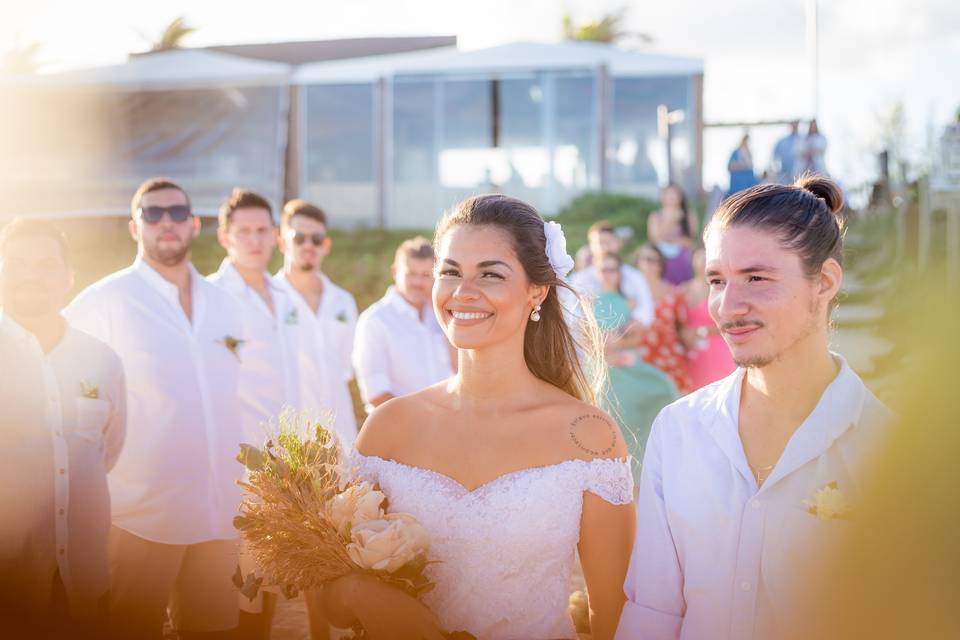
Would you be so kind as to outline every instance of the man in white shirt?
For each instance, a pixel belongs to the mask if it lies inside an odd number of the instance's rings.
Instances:
[[[275,275],[275,280],[293,299],[297,314],[296,328],[301,381],[301,409],[332,421],[332,426],[346,446],[352,446],[357,434],[357,425],[348,384],[353,375],[350,359],[357,319],[357,308],[353,296],[332,282],[322,271],[323,260],[330,253],[332,241],[328,234],[326,213],[316,205],[298,199],[287,202],[281,214],[280,248],[284,256],[283,270]],[[319,600],[319,591],[309,591],[304,594],[308,612],[311,638],[323,640],[330,636],[329,627]]]
[[[884,442],[890,415],[843,360],[828,350],[828,318],[842,279],[842,226],[836,213],[843,201],[838,187],[823,177],[796,186],[766,185],[741,192],[721,205],[706,231],[706,275],[710,283],[710,311],[740,368],[727,378],[706,387],[665,408],[655,421],[644,457],[639,491],[637,537],[625,586],[627,598],[617,635],[618,640],[815,638],[822,637],[812,626],[823,620],[816,597],[823,580],[830,580],[829,549],[845,531],[845,519],[855,512],[866,464]]]
[[[277,418],[284,407],[297,408],[299,404],[299,375],[296,357],[295,327],[298,315],[291,296],[271,277],[267,269],[277,243],[278,234],[270,205],[262,196],[249,190],[235,189],[221,207],[219,217],[218,240],[228,254],[218,270],[207,279],[229,292],[241,302],[244,308],[248,334],[243,360],[251,390],[241,401],[244,405],[245,433],[252,443],[261,443],[267,435],[264,424]]]
[[[352,445],[357,433],[357,425],[348,384],[353,377],[351,356],[358,313],[356,303],[352,295],[332,282],[322,271],[323,260],[330,253],[332,242],[328,234],[326,214],[321,208],[302,200],[292,200],[284,206],[281,218],[280,248],[284,256],[283,270],[275,276],[276,282],[288,293],[294,304],[301,379],[301,408],[332,417],[333,427],[348,445]]]
[[[106,477],[122,449],[126,423],[125,386],[122,366],[115,352],[94,337],[70,327],[59,313],[73,284],[64,236],[51,222],[15,219],[0,232],[0,361],[3,365],[0,375],[0,449],[5,455],[0,471],[0,500],[4,514],[0,527],[0,610],[4,611],[2,629],[8,633],[21,622],[36,626],[24,629],[32,636],[51,626],[66,638],[85,633],[98,638],[105,618],[109,585],[107,551],[110,526],[110,500]]]
[[[624,262],[621,266],[621,290],[624,296],[634,303],[632,318],[644,325],[651,325],[655,315],[655,303],[646,279],[638,269]],[[619,255],[622,249],[622,243],[613,225],[606,221],[599,221],[591,226],[588,231],[588,244],[590,251],[591,264],[602,262],[603,256],[611,253]],[[570,277],[570,284],[579,294],[589,299],[597,298],[602,291],[602,284],[595,270],[589,266],[573,273]]]
[[[297,409],[299,405],[299,376],[295,327],[298,314],[289,295],[271,276],[267,269],[277,243],[278,234],[269,201],[253,191],[236,188],[222,205],[219,214],[218,240],[228,254],[217,272],[207,278],[233,295],[243,304],[249,340],[244,345],[243,363],[250,383],[248,392],[241,397],[246,441],[260,446],[269,435],[267,425],[275,422],[285,408]],[[261,590],[254,599],[240,595],[240,635],[245,639],[268,638],[276,602],[276,594]],[[256,571],[256,565],[242,544],[240,564],[243,576]]]
[[[433,280],[434,254],[432,244],[424,237],[419,236],[402,243],[396,252],[392,272],[395,284],[387,290],[386,295],[359,315],[353,354],[353,363],[362,397],[369,411],[394,397],[413,393],[444,380],[453,374],[454,352],[436,318],[431,301]]]
[[[247,336],[242,306],[231,295],[202,278],[190,263],[190,248],[201,227],[182,188],[166,179],[150,179],[138,189],[132,201],[131,235],[138,243],[138,257],[132,266],[109,276],[83,291],[65,312],[72,323],[110,344],[123,360],[127,378],[129,425],[125,448],[109,478],[114,508],[110,545],[111,583],[111,620],[123,637],[160,638],[169,603],[172,623],[182,639],[231,633],[238,621],[238,594],[231,580],[237,565],[238,533],[231,524],[239,506],[242,466],[235,460],[243,434],[239,399],[247,391],[242,363]]]

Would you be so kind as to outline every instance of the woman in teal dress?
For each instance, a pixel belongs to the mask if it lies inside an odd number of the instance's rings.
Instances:
[[[594,312],[599,325],[607,335],[606,355],[609,367],[609,385],[603,397],[603,408],[618,420],[634,460],[634,477],[639,481],[639,464],[653,420],[662,408],[679,397],[675,386],[668,376],[655,367],[644,362],[632,347],[618,347],[619,339],[628,333],[644,330],[631,316],[633,302],[623,295],[620,289],[621,258],[615,254],[608,254],[592,268],[596,268],[603,290],[594,302]]]

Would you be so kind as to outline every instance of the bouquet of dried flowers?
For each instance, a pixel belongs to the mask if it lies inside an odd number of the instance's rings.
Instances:
[[[234,524],[246,541],[263,576],[235,574],[235,581],[243,594],[252,599],[262,584],[279,586],[287,597],[293,597],[301,590],[316,588],[352,572],[368,573],[419,598],[434,587],[423,572],[428,564],[429,534],[411,515],[390,512],[387,497],[376,487],[357,478],[352,470],[336,435],[308,416],[287,411],[279,416],[277,433],[260,448],[243,443],[238,459],[248,469],[244,498]]]

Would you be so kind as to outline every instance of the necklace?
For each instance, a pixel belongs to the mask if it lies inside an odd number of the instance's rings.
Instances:
[[[770,472],[774,469],[776,463],[763,467],[755,467],[747,463],[755,477],[758,488],[762,486],[764,482],[769,476]]]

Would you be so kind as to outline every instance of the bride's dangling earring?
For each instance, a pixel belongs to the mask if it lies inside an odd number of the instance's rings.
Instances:
[[[530,319],[534,322],[539,322],[541,318],[540,313],[541,305],[537,304],[531,314]]]

